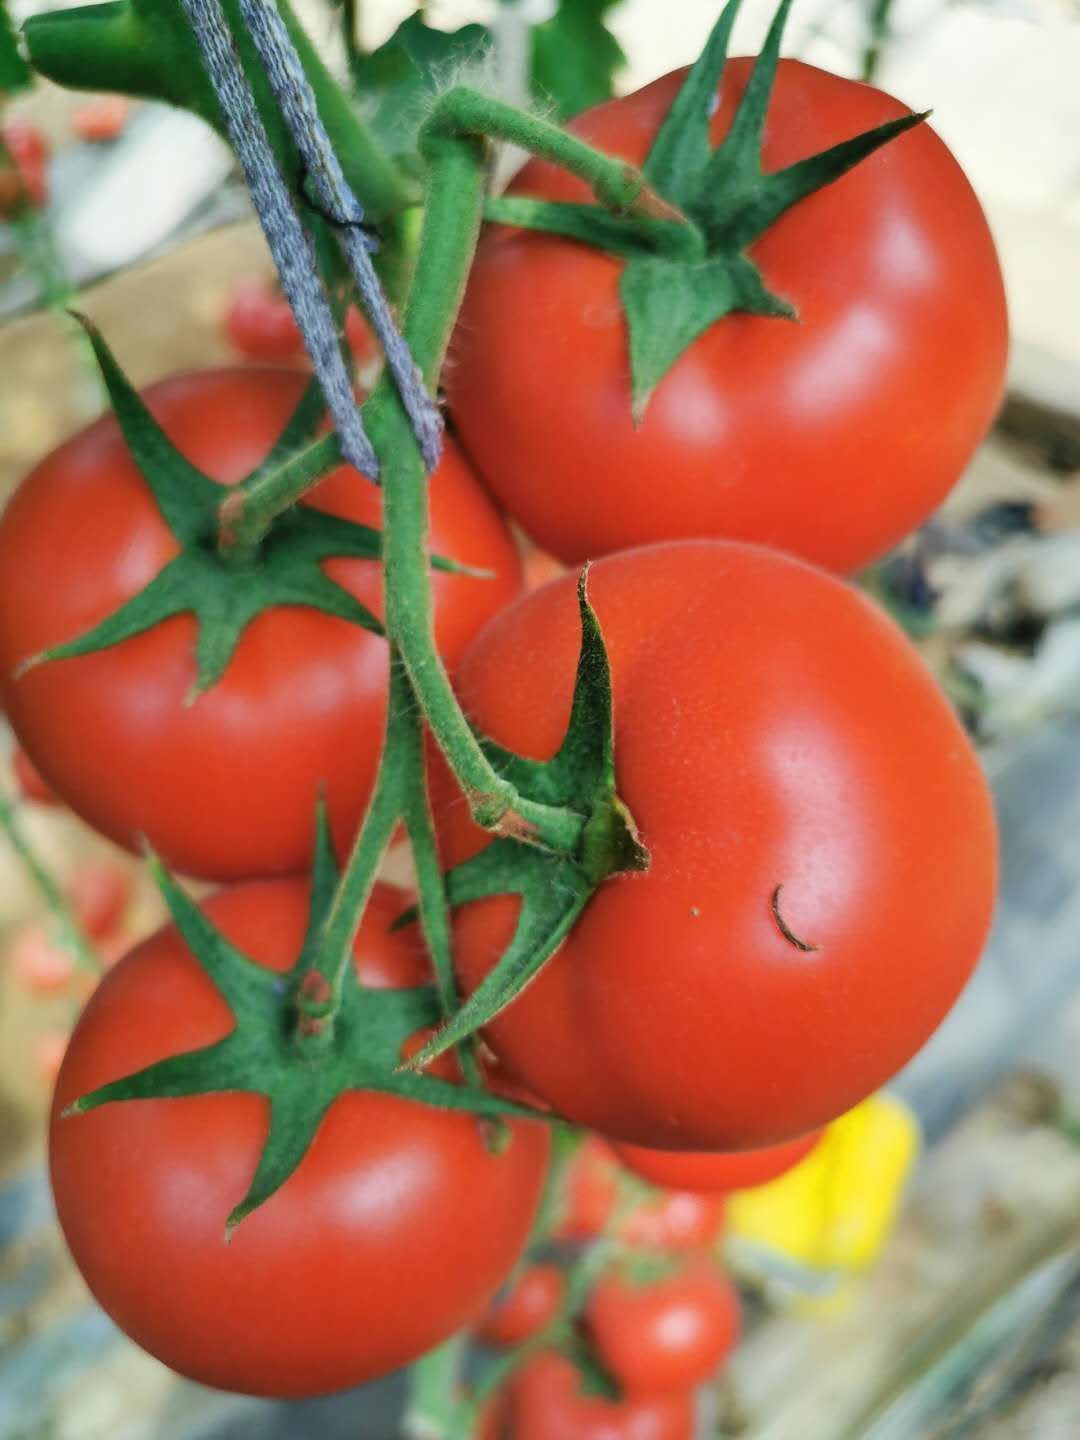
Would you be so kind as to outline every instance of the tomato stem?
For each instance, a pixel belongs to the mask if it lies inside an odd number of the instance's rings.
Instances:
[[[638,169],[622,159],[605,154],[557,126],[477,90],[459,86],[442,94],[425,127],[428,136],[486,136],[519,146],[535,156],[548,160],[586,181],[602,206],[618,215],[678,221],[686,218],[648,184]]]
[[[677,223],[688,231],[688,244],[693,247],[696,231],[683,214],[657,194],[634,166],[601,152],[555,126],[475,90],[457,86],[440,97],[420,136],[421,149],[430,162],[438,152],[440,138],[468,143],[477,185],[484,189],[483,140],[488,137],[509,141],[574,173],[591,186],[600,204],[615,214]],[[314,484],[342,461],[338,439],[331,434],[314,442],[274,470],[233,489],[221,509],[221,544],[223,548],[256,548],[277,516],[301,498]],[[468,201],[460,178],[455,176],[450,187],[461,190],[464,243],[448,239],[433,263],[429,249],[429,272],[422,284],[414,282],[408,299],[416,333],[439,337],[425,358],[412,351],[430,391],[434,393],[479,231],[482,210]],[[381,403],[374,395],[367,409],[375,411]],[[448,204],[449,221],[460,219]],[[430,184],[439,183],[433,164]],[[425,218],[423,233],[431,234]]]

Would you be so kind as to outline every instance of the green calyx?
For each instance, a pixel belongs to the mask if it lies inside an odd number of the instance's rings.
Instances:
[[[525,798],[544,805],[577,809],[585,818],[577,850],[571,855],[540,848],[525,838],[501,837],[446,875],[446,894],[451,907],[499,895],[517,895],[521,901],[516,929],[507,949],[481,984],[408,1065],[418,1070],[445,1051],[467,1039],[513,1002],[557,951],[599,885],[614,874],[646,871],[650,860],[630,814],[616,792],[610,667],[598,620],[588,601],[586,566],[577,586],[582,635],[570,721],[557,754],[547,763],[522,758],[482,736],[481,743],[492,764]]]
[[[470,1112],[481,1117],[519,1116],[537,1118],[537,1113],[491,1094],[477,1082],[458,1083],[399,1071],[402,1045],[418,1030],[437,1024],[443,1009],[434,985],[393,991],[362,987],[352,963],[345,969],[339,995],[330,1009],[309,1003],[321,977],[316,967],[322,931],[338,879],[324,816],[320,814],[307,937],[292,972],[284,976],[251,960],[228,941],[152,855],[150,861],[154,876],[184,941],[228,1004],[236,1026],[224,1040],[198,1050],[177,1054],[88,1093],[69,1106],[64,1116],[73,1117],[115,1101],[176,1098],[236,1091],[264,1094],[270,1106],[270,1125],[261,1157],[247,1192],[224,1221],[226,1235],[286,1182],[302,1161],[327,1110],[345,1092],[363,1090],[384,1093],[444,1109]]]
[[[321,563],[336,556],[378,560],[382,551],[380,531],[298,504],[280,514],[255,552],[231,552],[221,546],[221,509],[228,492],[187,461],[170,441],[125,376],[98,330],[83,317],[77,316],[92,343],[124,439],[181,551],[145,588],[86,633],[24,660],[19,673],[45,662],[85,655],[122,642],[177,614],[190,613],[197,619],[196,680],[188,699],[191,704],[224,674],[248,623],[265,610],[284,605],[310,607],[382,635],[382,625],[369,609],[325,574]],[[272,451],[245,484],[277,467],[314,435],[326,407],[316,382],[311,382]],[[437,556],[431,562],[437,568],[461,574],[467,568]]]
[[[782,0],[725,139],[714,150],[708,133],[740,0],[729,0],[699,58],[693,66],[657,134],[641,173],[651,188],[685,218],[685,224],[662,219],[614,218],[589,205],[504,197],[489,201],[485,213],[489,220],[558,234],[625,257],[620,289],[628,324],[634,417],[641,420],[654,389],[683,351],[721,317],[736,312],[793,319],[797,313],[789,301],[774,293],[746,249],[794,205],[834,181],[885,144],[922,122],[927,114],[913,114],[889,122],[773,173],[761,171],[763,133],[779,60],[780,43],[791,0]]]

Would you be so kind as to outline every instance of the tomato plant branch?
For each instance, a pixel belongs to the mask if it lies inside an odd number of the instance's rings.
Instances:
[[[227,136],[226,120],[181,9],[171,0],[113,0],[109,3],[36,15],[25,21],[24,32],[31,61],[39,72],[59,84],[76,89],[105,90],[163,101],[192,111]],[[381,148],[318,55],[286,0],[275,0],[317,99],[319,112],[350,183],[373,221],[380,223],[418,203],[416,189]],[[225,0],[225,12],[279,165],[287,176],[297,175],[297,156],[251,44],[239,20],[236,0]]]
[[[429,134],[485,136],[519,146],[535,156],[548,160],[587,182],[601,204],[615,214],[678,221],[684,218],[679,210],[657,193],[638,169],[622,159],[605,154],[553,124],[514,107],[498,99],[467,87],[454,87],[439,98],[426,127]]]
[[[81,967],[97,977],[103,973],[103,967],[90,942],[48,869],[43,863],[26,836],[14,806],[7,796],[0,792],[0,827],[40,893],[47,908],[57,925],[59,939],[65,949]]]
[[[524,800],[488,759],[460,707],[434,642],[434,604],[427,552],[426,476],[421,454],[396,393],[384,378],[366,408],[365,419],[384,466],[383,550],[386,629],[399,650],[425,715],[462,788],[476,821],[486,828],[531,839],[560,851],[573,851],[583,826],[580,814]],[[485,179],[482,151],[477,139],[448,137],[428,129],[422,140],[432,164],[416,277],[405,316],[405,335],[421,373],[432,386],[440,370],[479,231]]]

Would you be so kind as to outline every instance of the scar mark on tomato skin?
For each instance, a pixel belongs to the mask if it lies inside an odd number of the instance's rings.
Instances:
[[[820,947],[805,941],[793,932],[784,920],[779,907],[779,902],[783,884],[778,884],[773,891],[770,900],[770,907],[777,926],[781,933],[788,942],[803,953],[809,953],[816,952]]]

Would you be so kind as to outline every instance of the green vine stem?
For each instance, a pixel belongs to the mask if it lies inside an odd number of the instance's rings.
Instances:
[[[7,796],[0,792],[0,827],[40,893],[50,914],[55,921],[60,942],[80,967],[97,978],[103,973],[103,966],[54,879],[27,838],[15,806]]]
[[[413,432],[393,386],[384,377],[365,408],[365,426],[380,458],[384,493],[383,550],[386,630],[399,651],[419,703],[460,784],[475,820],[486,829],[538,843],[564,853],[575,853],[584,819],[573,811],[524,799],[487,759],[459,705],[434,642],[433,600],[427,552],[427,475]],[[428,387],[434,394],[479,233],[486,185],[486,132],[510,139],[573,170],[591,185],[600,200],[621,214],[679,217],[648,188],[638,171],[539,120],[461,86],[443,95],[421,133],[421,150],[429,164],[429,184],[416,273],[404,319],[404,336]],[[335,435],[315,442],[277,469],[236,488],[222,506],[219,542],[223,549],[254,550],[279,513],[291,506],[342,457]],[[351,892],[342,910],[341,933],[334,929],[332,951],[340,957],[351,937],[356,898]],[[382,816],[373,808],[360,838]],[[370,881],[356,890],[365,900]]]
[[[590,184],[599,202],[617,215],[689,226],[684,217],[655,194],[635,167],[599,151],[542,120],[468,88],[457,87],[441,96],[421,134],[421,146],[430,162],[437,139],[471,140],[473,149],[487,136],[513,141],[535,155],[553,160]],[[256,547],[277,517],[342,461],[337,436],[330,434],[312,443],[275,469],[233,489],[222,508],[221,546],[248,549]],[[480,206],[467,210],[468,254],[457,257],[457,276],[449,276],[444,265],[442,279],[450,278],[453,308],[439,341],[426,357],[413,352],[430,388],[434,393],[480,224]],[[446,296],[427,280],[413,285],[408,302],[414,330],[421,334],[442,318],[437,312],[446,309]],[[671,245],[669,234],[658,229],[658,246]],[[380,405],[377,393],[367,407],[372,412]],[[422,305],[436,313],[424,317],[417,312]]]

